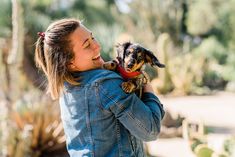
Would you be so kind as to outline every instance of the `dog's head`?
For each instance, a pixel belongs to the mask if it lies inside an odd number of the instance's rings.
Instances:
[[[145,48],[138,44],[129,42],[125,42],[125,43],[117,45],[117,57],[119,62],[124,69],[129,72],[138,71],[140,71],[142,66],[146,63],[148,63],[152,66],[157,66],[161,68],[166,66],[165,65],[160,63],[156,56],[149,50]]]

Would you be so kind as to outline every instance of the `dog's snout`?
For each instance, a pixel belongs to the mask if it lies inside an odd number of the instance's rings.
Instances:
[[[128,64],[127,67],[130,68],[134,65],[132,64]]]
[[[129,68],[133,67],[135,63],[135,60],[133,60],[129,62],[127,66]]]

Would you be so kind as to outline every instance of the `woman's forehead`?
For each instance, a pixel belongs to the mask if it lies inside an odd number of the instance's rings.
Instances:
[[[89,38],[90,38],[91,34],[91,31],[84,26],[83,25],[79,25],[81,26],[79,27],[70,35],[70,39],[73,45],[75,45],[79,44],[81,47],[83,43]]]

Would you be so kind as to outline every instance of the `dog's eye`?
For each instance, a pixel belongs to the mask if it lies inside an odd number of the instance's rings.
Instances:
[[[142,60],[143,58],[142,54],[140,53],[138,53],[137,56],[138,60]]]
[[[141,60],[144,58],[141,56],[139,56],[138,59]]]
[[[128,56],[130,53],[130,51],[126,51],[125,55]]]

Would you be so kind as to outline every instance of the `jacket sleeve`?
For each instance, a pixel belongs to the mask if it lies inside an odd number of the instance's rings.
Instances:
[[[164,111],[161,104],[159,100],[154,94],[150,93],[144,93],[141,101],[135,94],[127,94],[123,91],[121,87],[122,79],[116,78],[107,79],[100,83],[98,88],[99,90],[100,100],[103,107],[107,110],[111,111],[120,122],[130,131],[132,135],[144,141],[148,141],[155,140],[160,131],[161,121],[164,115]]]

